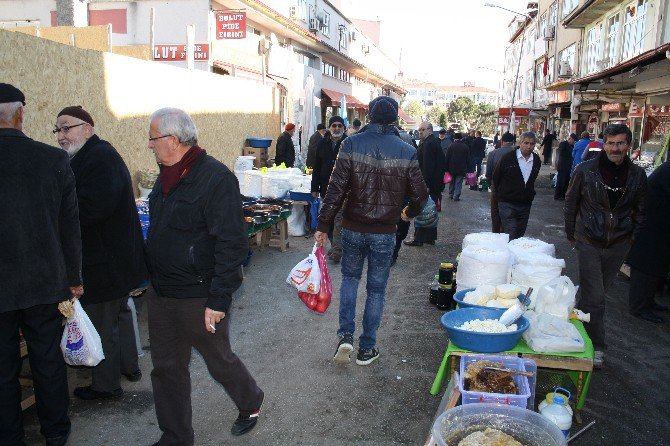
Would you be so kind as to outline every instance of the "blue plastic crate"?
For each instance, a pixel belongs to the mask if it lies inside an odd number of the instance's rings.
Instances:
[[[272,138],[248,138],[247,140],[250,147],[259,148],[269,148],[272,142]]]

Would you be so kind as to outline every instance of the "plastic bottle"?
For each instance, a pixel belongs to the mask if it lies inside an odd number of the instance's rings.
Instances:
[[[434,275],[434,279],[431,283],[429,288],[430,292],[429,297],[429,302],[434,305],[436,305],[438,301],[439,293],[439,275]]]
[[[561,388],[556,388],[554,392],[547,394],[546,398],[540,404],[538,408],[540,414],[550,420],[560,428],[566,438],[569,436],[573,416],[573,412],[568,402],[570,398],[570,393],[568,390]],[[567,394],[567,397],[563,394],[556,391],[561,390]]]

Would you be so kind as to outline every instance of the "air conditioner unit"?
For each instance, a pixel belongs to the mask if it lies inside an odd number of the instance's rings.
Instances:
[[[313,18],[309,20],[309,30],[312,32],[317,32],[319,29],[319,21],[315,18]]]
[[[352,41],[356,41],[357,39],[357,33],[354,31],[352,31],[351,34],[351,39]]]
[[[547,41],[554,40],[555,38],[555,26],[547,26],[544,35],[544,40]]]
[[[568,62],[564,61],[561,61],[559,67],[559,73],[558,77],[561,78],[568,78],[572,77],[572,70]]]
[[[290,6],[289,9],[289,17],[292,18],[296,18],[298,17],[297,8],[296,6]]]

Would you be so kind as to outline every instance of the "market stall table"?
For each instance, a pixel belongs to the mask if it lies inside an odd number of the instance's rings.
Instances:
[[[279,248],[281,252],[285,252],[289,246],[288,233],[288,226],[287,219],[290,212],[282,213],[282,216],[271,220],[264,224],[256,225],[248,230],[248,236],[250,239],[254,239],[259,248],[270,246]]]
[[[534,360],[539,368],[544,368],[565,370],[577,389],[575,408],[575,414],[579,421],[579,412],[584,406],[591,378],[593,367],[594,348],[582,322],[577,320],[570,320],[585,340],[585,351],[581,353],[548,353],[536,352],[529,347],[522,338],[513,349],[497,354],[517,356]],[[460,356],[467,353],[477,353],[460,348],[450,341],[430,391],[431,395],[437,395],[443,387],[445,379],[453,374]]]

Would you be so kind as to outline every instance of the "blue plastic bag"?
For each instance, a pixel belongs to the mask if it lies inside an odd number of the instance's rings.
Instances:
[[[310,226],[312,230],[316,229],[318,221],[318,217],[320,206],[320,202],[321,204],[320,198],[316,197],[318,198],[313,199],[310,205],[310,213],[311,219]]]

